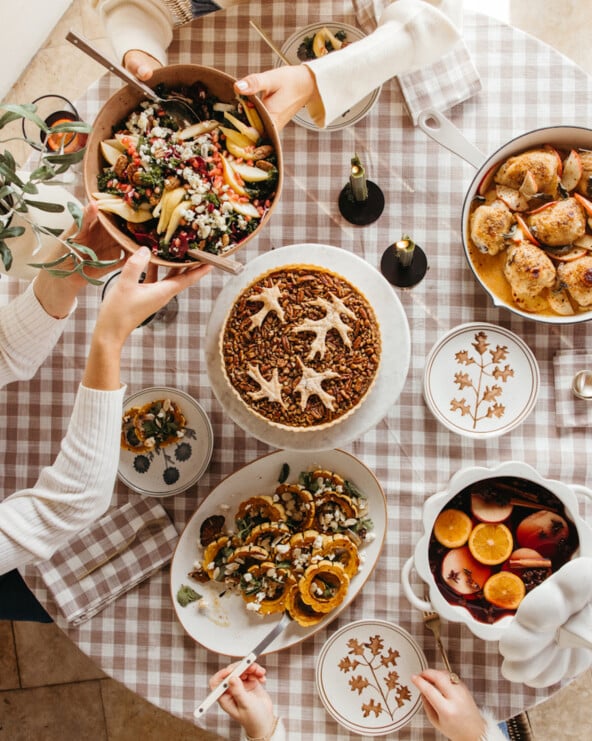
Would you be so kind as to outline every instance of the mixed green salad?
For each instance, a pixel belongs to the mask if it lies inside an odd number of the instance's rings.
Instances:
[[[261,119],[253,103],[241,97],[229,103],[223,102],[211,95],[200,82],[178,92],[199,114],[202,120],[181,130],[158,103],[145,101],[115,128],[110,138],[101,142],[101,152],[106,164],[98,177],[97,190],[93,195],[98,201],[99,209],[115,214],[121,221],[122,227],[140,244],[149,246],[154,254],[167,260],[186,261],[188,248],[219,254],[226,252],[254,231],[270,207],[278,186],[277,154],[268,137]],[[156,92],[163,97],[171,92],[161,87]]]

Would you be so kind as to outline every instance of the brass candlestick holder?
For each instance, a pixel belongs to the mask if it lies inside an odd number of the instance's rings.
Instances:
[[[351,160],[351,168],[349,181],[340,192],[338,203],[341,214],[348,221],[356,225],[367,225],[375,221],[382,213],[385,203],[384,195],[379,187],[374,183],[366,179],[365,170],[357,154]]]
[[[381,261],[381,271],[385,278],[392,284],[402,288],[410,288],[420,282],[424,277],[428,269],[427,258],[422,248],[413,241],[408,235],[404,235],[401,239],[388,247],[383,254]]]

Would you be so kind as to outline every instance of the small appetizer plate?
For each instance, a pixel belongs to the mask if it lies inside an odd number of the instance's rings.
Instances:
[[[470,323],[453,328],[440,339],[428,354],[425,366],[423,392],[427,406],[438,421],[454,433],[477,439],[492,438],[506,433],[520,425],[532,411],[538,396],[540,377],[537,361],[529,348],[521,338],[503,327],[485,323]]]
[[[324,645],[318,658],[316,668],[316,684],[321,699],[328,713],[344,727],[357,734],[368,736],[378,736],[396,731],[409,723],[421,706],[421,696],[410,677],[427,668],[427,661],[421,649],[409,633],[397,625],[382,620],[360,620],[345,626],[333,634]]]
[[[125,414],[131,407],[142,407],[150,403],[168,399],[176,404],[185,418],[185,425],[178,430],[182,435],[177,440],[161,446],[157,445],[149,451],[143,450],[137,452],[121,447],[118,473],[120,480],[133,490],[146,496],[159,497],[166,497],[185,491],[199,480],[205,472],[210,461],[213,449],[213,433],[209,419],[201,406],[188,394],[180,390],[166,387],[153,387],[139,391],[126,399],[123,408]]]
[[[381,89],[380,85],[361,100],[346,111],[339,117],[322,129],[317,126],[310,117],[304,108],[293,117],[294,122],[307,129],[320,132],[329,132],[339,130],[353,125],[361,120],[372,110],[378,99]],[[334,34],[344,30],[346,34],[346,43],[353,42],[364,38],[366,34],[358,28],[345,23],[331,22],[324,23],[320,22],[299,29],[287,39],[281,48],[283,55],[293,64],[299,64],[302,60],[298,58],[298,49],[307,37],[314,37],[317,32],[325,28]],[[275,66],[282,65],[282,60],[276,60]],[[329,53],[338,53],[338,50]]]

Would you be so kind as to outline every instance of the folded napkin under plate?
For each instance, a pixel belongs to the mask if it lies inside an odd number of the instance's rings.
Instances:
[[[556,417],[556,424],[558,428],[574,428],[592,426],[592,402],[577,398],[572,392],[572,381],[577,372],[583,370],[592,370],[592,352],[584,349],[576,349],[572,350],[557,352],[553,359]]]
[[[111,511],[91,526],[80,533],[45,562],[37,566],[48,590],[64,616],[70,624],[76,626],[91,618],[119,597],[146,579],[171,560],[178,537],[177,531],[160,503],[146,499],[139,499]],[[154,533],[145,524],[157,520],[163,523]],[[111,553],[112,558],[95,569]],[[117,553],[128,541],[130,546]],[[87,576],[80,576],[93,568]],[[138,536],[131,540],[138,530]]]
[[[407,111],[414,125],[418,123],[419,114],[427,109],[445,112],[476,94],[482,89],[481,78],[467,47],[462,38],[456,42],[452,49],[431,65],[397,76]],[[381,0],[353,0],[354,9],[358,23],[364,32],[369,34],[376,28],[377,20],[385,6]]]

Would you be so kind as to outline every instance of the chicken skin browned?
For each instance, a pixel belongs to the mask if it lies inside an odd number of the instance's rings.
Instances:
[[[536,239],[547,246],[561,246],[571,244],[586,233],[586,213],[575,198],[568,198],[551,203],[538,211],[527,216],[527,223]]]
[[[577,185],[577,191],[588,198],[592,198],[592,151],[583,150],[579,154],[582,167],[582,173]]]
[[[556,272],[553,263],[543,250],[528,241],[522,241],[511,245],[508,249],[504,269],[504,274],[510,285],[516,303],[527,311],[536,311],[541,310],[537,299],[544,290],[553,286],[556,280]]]
[[[539,193],[545,193],[555,195],[559,181],[558,168],[560,161],[554,151],[543,149],[534,149],[510,158],[501,165],[495,176],[496,183],[519,190],[528,174],[532,176],[536,184],[536,188]]]
[[[470,223],[471,239],[480,252],[496,255],[505,248],[505,237],[508,233],[514,221],[514,217],[506,205],[500,200],[496,200],[489,205],[481,205],[472,213]]]
[[[557,270],[557,274],[561,283],[563,283],[573,298],[579,306],[584,307],[592,306],[592,255],[585,256],[573,261],[560,264]]]

